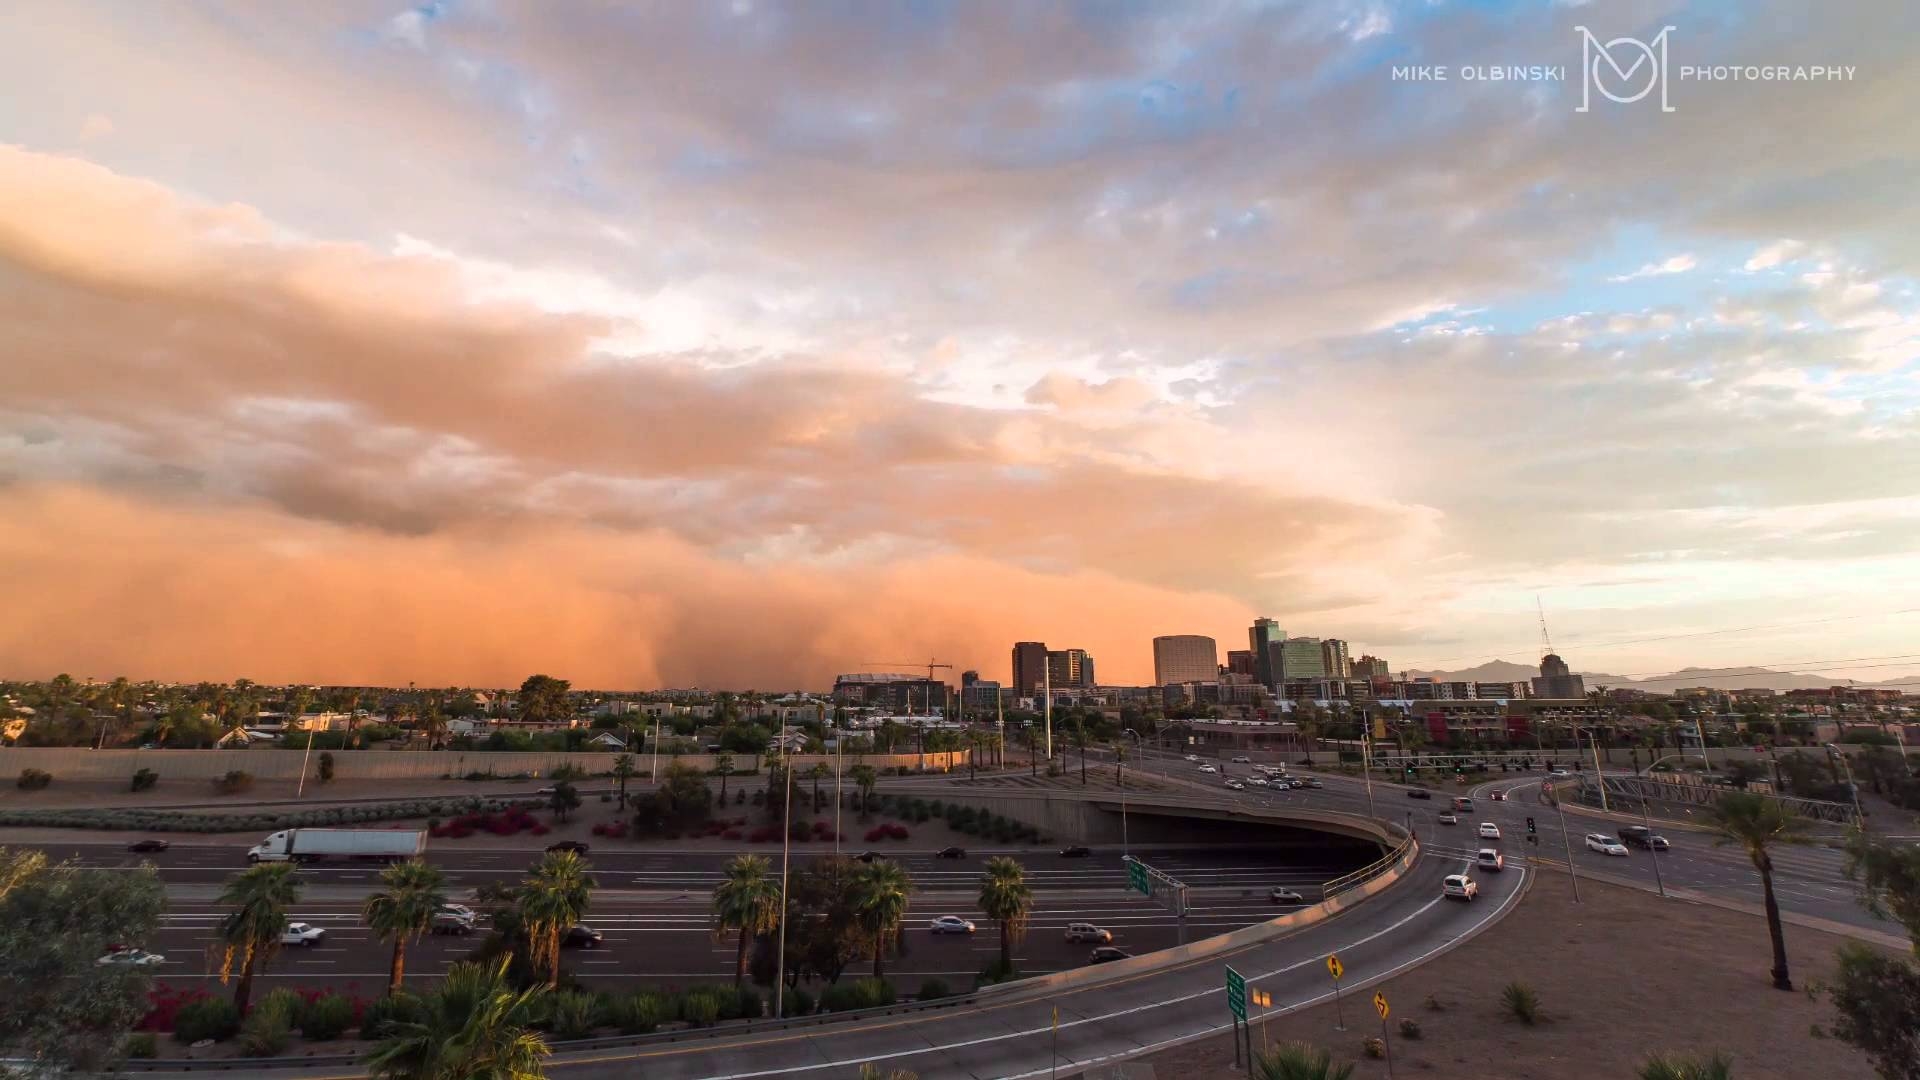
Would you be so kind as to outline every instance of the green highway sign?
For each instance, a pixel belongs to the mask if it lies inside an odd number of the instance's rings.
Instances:
[[[1233,1016],[1243,1022],[1247,1019],[1246,1005],[1247,1001],[1245,978],[1228,965],[1226,969],[1226,989],[1228,1005]]]
[[[1130,861],[1127,865],[1129,888],[1149,897],[1153,894],[1146,865],[1138,861]]]

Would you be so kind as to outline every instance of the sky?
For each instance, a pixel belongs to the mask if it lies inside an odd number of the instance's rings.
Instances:
[[[1015,639],[1089,649],[1104,683],[1149,682],[1152,635],[1199,632],[1240,648],[1254,616],[1413,668],[1538,658],[1539,610],[1574,667],[1638,676],[1690,664],[1804,666],[1869,680],[1920,670],[1920,64],[1920,8],[1905,3],[1545,2],[855,2],[163,4],[25,0],[0,7],[0,596],[0,675],[499,686],[539,670],[597,688],[809,686],[927,656],[1004,678]],[[1687,68],[1841,66],[1846,79],[1698,79]],[[1591,100],[1579,26],[1611,44]],[[1558,69],[1559,78],[1492,81],[1474,76],[1511,64]],[[1651,38],[1669,25],[1662,112],[1655,87]],[[1407,66],[1447,69],[1447,82],[1394,76]]]

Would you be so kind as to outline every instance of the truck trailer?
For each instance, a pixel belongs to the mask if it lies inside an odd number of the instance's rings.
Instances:
[[[310,862],[328,859],[356,859],[386,861],[402,861],[420,856],[424,853],[427,835],[424,831],[365,830],[313,828],[300,828],[274,832],[248,850],[249,863],[286,861]]]

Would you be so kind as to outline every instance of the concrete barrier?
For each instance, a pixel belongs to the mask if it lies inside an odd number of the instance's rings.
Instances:
[[[56,780],[102,780],[126,782],[138,768],[152,769],[162,779],[213,779],[237,768],[259,779],[298,779],[306,756],[303,750],[253,748],[228,750],[98,750],[64,747],[0,747],[0,780],[13,777],[26,767],[47,771]],[[562,753],[398,750],[332,750],[337,780],[433,780],[447,775],[458,779],[474,772],[491,772],[502,777],[522,773],[545,776],[564,764],[595,774],[609,773],[618,754],[601,752]],[[795,755],[796,777],[818,764],[850,771],[861,762],[880,770],[899,767],[938,770],[966,769],[969,750],[925,754]],[[706,773],[715,767],[716,754],[661,755],[660,770],[677,761]],[[653,755],[635,753],[641,780],[650,774]],[[732,755],[737,769],[756,765],[753,755]]]

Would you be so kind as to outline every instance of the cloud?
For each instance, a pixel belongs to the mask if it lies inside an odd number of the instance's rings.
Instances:
[[[98,113],[89,113],[82,122],[78,135],[80,142],[89,142],[107,137],[114,132],[115,127],[111,119]]]
[[[1620,283],[1652,277],[1680,274],[1693,270],[1697,264],[1694,255],[1682,253],[1668,258],[1657,263],[1648,263],[1635,270],[1628,273],[1607,278],[1611,282]]]
[[[1805,249],[1805,245],[1790,239],[1781,239],[1768,244],[1758,249],[1744,264],[1743,269],[1750,272],[1774,268],[1798,258]]]

